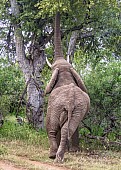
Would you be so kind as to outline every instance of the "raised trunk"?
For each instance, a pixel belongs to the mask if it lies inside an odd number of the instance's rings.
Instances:
[[[15,33],[14,31],[15,37],[15,42],[16,48],[17,60],[22,71],[24,75],[26,83],[27,89],[27,112],[26,112],[29,123],[31,123],[37,130],[41,128],[43,128],[43,124],[44,120],[43,115],[43,93],[41,89],[42,83],[40,80],[40,73],[44,64],[43,59],[44,54],[42,50],[36,44],[37,48],[34,49],[33,57],[32,59],[28,59],[26,58],[24,44],[23,37],[20,25],[21,24],[16,22],[14,23]],[[18,5],[17,4],[16,0],[10,0],[11,5],[12,13],[15,17],[18,17],[19,13]]]
[[[55,51],[54,60],[55,60],[61,57],[63,58],[63,53],[61,41],[60,25],[60,14],[61,13],[57,12],[55,18],[55,22],[54,37],[54,47]]]

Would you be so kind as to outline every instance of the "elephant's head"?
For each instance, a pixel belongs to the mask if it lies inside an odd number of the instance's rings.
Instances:
[[[71,68],[72,67],[70,63],[69,63],[63,58],[58,58],[60,59],[55,59],[57,60],[53,63],[51,69],[52,67],[52,72],[57,68],[60,70],[64,68]]]

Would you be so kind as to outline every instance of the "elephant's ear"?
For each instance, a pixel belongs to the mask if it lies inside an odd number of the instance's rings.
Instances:
[[[53,72],[52,76],[50,80],[50,81],[46,87],[45,92],[45,94],[47,94],[51,92],[54,86],[58,76],[59,70],[59,68],[56,68]]]
[[[82,79],[80,77],[78,73],[72,68],[70,68],[70,70],[75,80],[75,81],[79,88],[80,88],[85,92],[87,93],[87,90]]]

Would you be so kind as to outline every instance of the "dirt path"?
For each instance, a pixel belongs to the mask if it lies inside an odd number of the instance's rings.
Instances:
[[[26,170],[24,169],[14,167],[12,163],[8,162],[4,162],[6,161],[2,162],[4,161],[0,161],[0,170]]]
[[[69,170],[66,168],[56,166],[58,165],[53,165],[45,163],[38,162],[36,161],[32,161],[28,160],[28,164],[29,163],[35,166],[35,167],[39,167],[44,169],[42,170]]]
[[[53,165],[49,164],[36,161],[32,161],[28,159],[25,159],[24,157],[24,161],[30,166],[28,167],[33,166],[31,167],[36,169],[37,167],[39,169],[40,167],[40,170],[69,170],[69,169],[61,167],[56,166],[58,165]],[[14,164],[7,161],[0,161],[0,170],[26,170],[26,168],[20,168],[15,166]],[[21,156],[20,159],[19,157],[20,161],[22,160]]]

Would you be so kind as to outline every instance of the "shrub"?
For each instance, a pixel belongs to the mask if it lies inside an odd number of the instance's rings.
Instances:
[[[10,65],[6,60],[5,60],[0,62],[0,79],[0,109],[1,113],[3,113],[5,115],[10,112],[10,113],[15,112],[18,106],[18,102],[24,88],[24,79],[22,74],[19,69],[17,64]],[[2,65],[1,63],[2,62]]]
[[[121,124],[121,118],[120,114],[121,108],[121,62],[113,61],[115,62],[105,63],[100,63],[92,70],[84,77],[91,101],[91,107],[90,112],[87,117],[86,116],[85,122],[91,129],[93,135],[96,135],[103,136],[107,135],[108,138],[112,140],[119,140],[121,136],[120,130]]]

